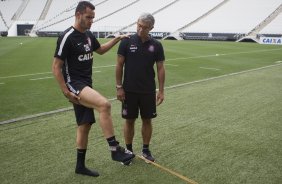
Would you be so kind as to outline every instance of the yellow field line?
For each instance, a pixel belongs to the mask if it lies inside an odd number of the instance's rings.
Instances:
[[[183,180],[191,184],[198,184],[198,183],[184,176],[169,169],[156,163],[146,159],[144,157],[137,155],[135,155],[139,158],[159,168],[162,170],[163,170]]]

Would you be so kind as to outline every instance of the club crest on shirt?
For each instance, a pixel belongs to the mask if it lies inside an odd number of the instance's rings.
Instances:
[[[148,49],[149,52],[154,52],[154,46],[152,45],[150,45]]]
[[[86,52],[90,51],[90,47],[87,43],[86,45],[85,43],[84,48]]]
[[[129,50],[130,48],[130,52],[137,52],[135,51],[139,48],[135,45],[130,45]]]

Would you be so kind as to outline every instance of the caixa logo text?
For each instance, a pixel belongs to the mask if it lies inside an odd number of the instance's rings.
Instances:
[[[261,43],[266,44],[282,44],[282,38],[279,38],[275,37],[277,38],[273,37],[264,37],[260,39],[261,41]]]

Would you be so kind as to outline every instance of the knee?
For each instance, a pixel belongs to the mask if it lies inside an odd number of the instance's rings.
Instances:
[[[101,106],[100,110],[101,108],[101,112],[110,112],[111,110],[111,103],[107,100],[105,100],[101,105]]]

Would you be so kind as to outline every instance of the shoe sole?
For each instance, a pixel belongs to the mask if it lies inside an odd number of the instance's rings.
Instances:
[[[154,164],[155,160],[153,161],[146,159],[143,155],[139,156],[142,157],[143,160],[148,164],[152,163],[153,162]]]
[[[119,162],[123,165],[126,166],[130,166],[132,163],[132,159],[124,162]]]

